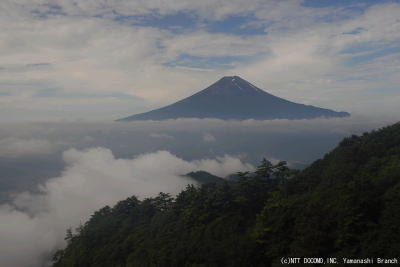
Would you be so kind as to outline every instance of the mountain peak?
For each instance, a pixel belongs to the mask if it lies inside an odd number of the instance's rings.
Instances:
[[[240,77],[235,75],[233,76],[225,76],[220,79],[221,80],[237,79],[243,79]]]
[[[225,76],[218,80],[218,81],[199,93],[208,93],[212,91],[215,93],[224,94],[231,94],[237,92],[235,93],[244,94],[265,93],[267,93],[255,86],[238,76]]]
[[[235,119],[239,120],[250,119],[266,120],[267,119],[305,119],[321,117],[345,117],[350,115],[345,112],[337,112],[332,110],[306,105],[295,103],[272,95],[264,91],[238,76],[224,76],[216,82],[205,89],[193,95],[168,106],[122,119],[123,121],[138,120],[161,120],[181,118],[206,118]]]
[[[222,77],[219,81],[218,79],[217,83],[231,83],[237,81],[245,81],[245,80],[238,76],[226,76]]]

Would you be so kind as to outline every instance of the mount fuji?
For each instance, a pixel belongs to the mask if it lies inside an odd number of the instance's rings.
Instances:
[[[277,97],[266,92],[237,76],[227,76],[222,78],[207,88],[189,97],[183,99],[173,104],[147,112],[134,115],[117,120],[121,121],[148,120],[162,120],[182,118],[207,118],[230,119],[241,120],[252,119],[259,120],[282,119],[308,119],[322,117],[346,117],[351,115],[346,112],[338,112],[328,109],[296,103]]]

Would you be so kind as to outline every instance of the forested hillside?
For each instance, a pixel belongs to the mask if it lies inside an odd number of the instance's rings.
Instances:
[[[385,257],[397,257],[400,250],[400,237],[398,227],[400,223],[400,123],[377,131],[344,139],[337,148],[299,173],[289,170],[284,161],[274,165],[264,159],[255,173],[241,173],[238,181],[230,182],[208,183],[198,186],[189,186],[174,199],[163,193],[155,197],[140,201],[134,196],[118,203],[114,208],[106,207],[94,213],[90,220],[74,233],[68,231],[66,238],[68,244],[66,248],[57,252],[54,257],[54,266],[267,266],[280,265],[279,261],[282,256]]]

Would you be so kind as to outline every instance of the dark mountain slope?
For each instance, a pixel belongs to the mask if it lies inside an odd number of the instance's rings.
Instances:
[[[337,112],[327,109],[306,105],[294,103],[272,95],[258,88],[237,76],[224,77],[209,87],[191,96],[166,107],[135,115],[120,120],[122,121],[141,120],[160,120],[182,118],[208,118],[231,119],[258,119],[262,120],[267,119],[303,119],[321,117],[345,117],[350,115],[345,112]]]
[[[67,234],[68,247],[56,254],[54,266],[281,266],[280,260],[282,256],[305,257],[337,257],[338,266],[345,266],[342,257],[353,258],[388,258],[397,257],[400,250],[400,235],[398,227],[400,222],[400,123],[360,136],[354,136],[344,139],[338,147],[303,171],[288,179],[291,173],[282,162],[274,166],[264,160],[255,173],[249,174],[243,173],[237,182],[208,183],[198,187],[190,186],[173,200],[167,194],[161,194],[157,197],[141,201],[133,197],[119,203],[113,208],[106,207],[99,211],[75,235]]]
[[[400,249],[400,233],[397,226],[400,222],[400,123],[360,136],[354,136],[344,139],[338,147],[300,173],[296,178],[289,181],[276,192],[259,215],[258,225],[256,229],[257,242],[262,248],[267,259],[274,261],[283,255],[294,256],[310,256],[325,257],[329,256],[355,258],[380,257],[394,258]]]

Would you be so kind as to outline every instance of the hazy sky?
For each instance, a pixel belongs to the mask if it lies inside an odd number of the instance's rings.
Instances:
[[[239,0],[167,0],[1,0],[0,5],[0,121],[80,119],[115,119],[163,105],[190,95],[206,87],[224,75],[238,75],[270,93],[293,101],[361,114],[398,114],[400,110],[400,1],[327,1],[307,0],[303,1]]]

